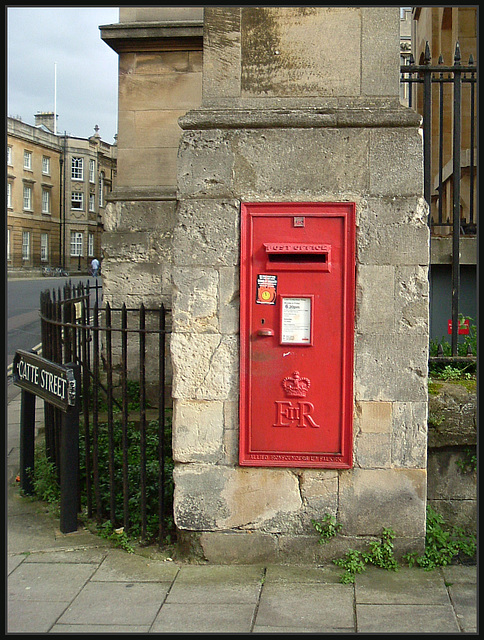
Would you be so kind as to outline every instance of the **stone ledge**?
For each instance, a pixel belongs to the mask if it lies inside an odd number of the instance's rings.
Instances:
[[[379,108],[373,104],[369,105],[321,108],[275,108],[262,105],[258,108],[242,108],[212,109],[204,108],[190,111],[178,119],[179,126],[185,130],[264,128],[319,128],[323,127],[340,128],[409,127],[416,128],[420,126],[421,117],[414,112],[402,107],[401,109],[384,107]]]

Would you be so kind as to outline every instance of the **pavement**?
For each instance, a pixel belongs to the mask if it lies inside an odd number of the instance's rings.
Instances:
[[[415,633],[444,634],[464,633],[477,635],[477,566],[456,565],[428,571],[417,568],[401,568],[396,572],[370,567],[356,578],[355,584],[340,584],[341,569],[332,564],[325,566],[266,565],[257,566],[197,564],[175,561],[156,548],[129,554],[81,527],[76,532],[64,534],[59,531],[59,521],[39,503],[20,495],[16,478],[19,468],[20,390],[8,382],[7,493],[7,599],[6,634],[54,633],[99,634],[105,633],[230,634],[266,633],[289,634]],[[36,399],[37,425],[40,429],[43,422],[43,402]]]

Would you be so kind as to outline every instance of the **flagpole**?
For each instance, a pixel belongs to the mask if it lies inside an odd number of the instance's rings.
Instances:
[[[54,133],[56,136],[57,132],[57,104],[56,106],[57,98],[57,63],[54,63]]]

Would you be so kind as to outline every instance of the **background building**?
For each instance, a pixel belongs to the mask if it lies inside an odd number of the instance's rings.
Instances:
[[[85,273],[93,256],[101,257],[101,238],[106,197],[112,188],[116,173],[116,146],[102,142],[97,126],[94,135],[86,139],[54,134],[54,113],[36,113],[34,125],[27,124],[18,119],[9,117],[7,123],[7,270],[23,271],[40,269],[45,266],[57,267],[61,266],[70,272],[81,271]]]

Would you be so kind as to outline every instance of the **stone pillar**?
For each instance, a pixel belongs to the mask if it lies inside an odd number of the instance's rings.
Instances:
[[[226,7],[205,9],[203,89],[202,105],[178,120],[184,131],[179,150],[177,218],[173,234],[173,331],[171,345],[174,405],[175,521],[181,535],[211,561],[231,563],[313,561],[339,556],[346,547],[358,548],[380,534],[383,526],[395,530],[397,551],[422,550],[425,535],[428,324],[428,245],[427,210],[423,197],[422,142],[419,117],[399,104],[399,8]],[[352,470],[245,467],[238,466],[239,318],[240,202],[355,202],[357,211],[355,356],[354,363],[354,464]],[[340,536],[327,545],[320,545],[311,521],[328,513],[336,516],[343,526]]]

